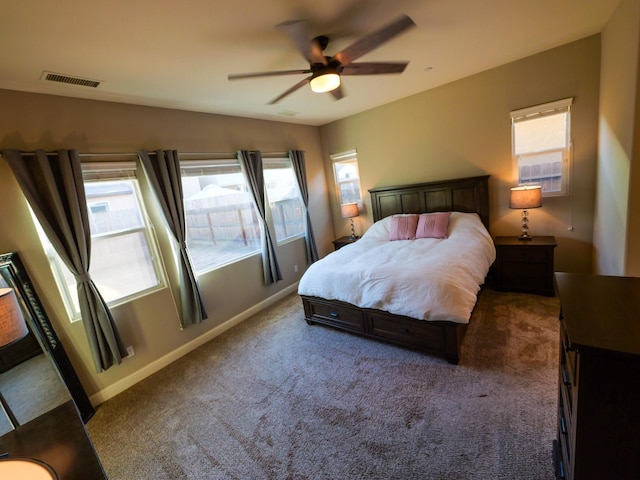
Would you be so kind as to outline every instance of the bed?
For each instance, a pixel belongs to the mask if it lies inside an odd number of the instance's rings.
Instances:
[[[452,363],[458,364],[461,354],[461,344],[481,287],[495,257],[495,250],[489,234],[488,176],[474,177],[400,186],[369,189],[374,223],[358,241],[343,247],[311,265],[300,280],[298,291],[303,303],[305,319],[309,325],[319,323],[368,337],[442,356]],[[389,241],[389,234],[402,220],[393,217],[427,213],[451,211],[446,239],[426,238],[411,240]]]

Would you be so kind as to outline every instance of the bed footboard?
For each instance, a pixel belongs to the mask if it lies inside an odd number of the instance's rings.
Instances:
[[[364,336],[437,355],[446,358],[450,363],[457,364],[460,359],[460,348],[467,324],[445,321],[423,321],[404,316],[394,315],[387,312],[370,309],[363,309],[347,303],[314,297],[301,296],[307,323],[311,325],[317,323],[323,324]]]

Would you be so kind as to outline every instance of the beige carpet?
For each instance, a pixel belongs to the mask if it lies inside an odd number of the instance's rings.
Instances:
[[[498,479],[553,479],[551,447],[555,429],[559,306],[557,299],[521,294],[501,293],[485,290],[481,296],[465,338],[460,366],[451,365],[442,359],[304,322],[300,299],[295,294],[236,327],[101,406],[87,426],[110,480],[153,479]]]

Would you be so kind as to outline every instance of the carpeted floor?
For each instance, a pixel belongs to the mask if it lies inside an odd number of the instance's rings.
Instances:
[[[399,479],[500,479],[553,480],[551,449],[556,419],[558,328],[558,299],[486,290],[481,295],[463,344],[462,361],[456,366],[438,358],[304,322],[301,301],[293,294],[269,309],[253,317],[99,407],[87,427],[110,479]]]

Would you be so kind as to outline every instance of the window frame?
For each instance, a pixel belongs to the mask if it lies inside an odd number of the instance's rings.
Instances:
[[[292,177],[294,181],[294,186],[296,193],[296,197],[301,213],[300,222],[302,227],[301,231],[280,239],[278,236],[277,226],[275,220],[275,213],[271,205],[272,203],[269,194],[269,189],[267,185],[267,180],[265,175],[265,193],[267,201],[267,207],[269,210],[269,216],[272,223],[273,231],[276,238],[277,245],[281,245],[295,240],[300,238],[304,238],[306,234],[306,209],[301,195],[300,188],[297,182],[291,159],[287,157],[268,157],[263,159],[263,175],[270,169],[274,169],[280,166],[286,166],[291,172]]]
[[[542,193],[543,197],[565,196],[570,194],[570,190],[573,159],[573,144],[571,136],[571,109],[573,97],[515,110],[510,112],[511,122],[511,138],[513,181],[513,186],[540,185],[544,182],[521,182],[521,161],[533,157],[558,153],[562,156],[560,175],[560,189],[551,191],[545,190],[543,185]],[[565,146],[561,148],[551,148],[517,153],[516,138],[516,125],[520,123],[561,114],[566,116],[564,138]]]
[[[361,183],[357,152],[356,148],[351,150],[330,155],[332,162],[332,167],[336,189],[336,194],[340,205],[351,203],[357,203],[359,208],[362,208],[363,203]],[[341,184],[352,183],[354,179],[350,179],[342,181],[339,178],[337,167],[338,164],[354,164],[356,175],[358,199],[343,199]]]
[[[130,302],[163,289],[167,287],[167,276],[154,225],[147,214],[145,203],[136,173],[136,162],[105,162],[82,162],[83,178],[83,186],[88,182],[113,181],[131,181],[133,191],[141,222],[141,226],[124,229],[113,232],[95,234],[91,232],[91,240],[113,238],[136,233],[143,233],[145,238],[152,269],[157,280],[156,285],[135,292],[106,302],[110,308]],[[65,277],[65,271],[70,272],[53,247],[39,223],[34,214],[31,213],[46,254],[59,291],[71,323],[81,321],[81,311],[77,309],[67,281]],[[91,207],[92,203],[87,196],[87,208],[90,221],[92,214]]]
[[[249,191],[249,187],[239,161],[237,158],[201,158],[199,159],[181,159],[180,164],[181,180],[185,177],[184,172],[190,172],[185,176],[197,177],[207,175],[215,175],[214,170],[228,168],[234,171],[229,173],[237,174],[241,176],[243,183],[243,192],[249,195],[249,202],[255,213],[256,218],[259,218],[259,214],[256,208],[255,203]],[[253,256],[260,255],[262,251],[260,245],[256,249],[250,252],[246,252],[233,258],[211,266],[201,270],[197,268],[196,262],[192,261],[194,272],[196,276],[200,276]],[[186,201],[185,196],[185,218],[187,234],[186,239],[189,250],[192,250],[189,244],[189,228]],[[265,235],[260,221],[257,221],[260,232],[260,243]],[[200,169],[200,175],[193,173]]]

